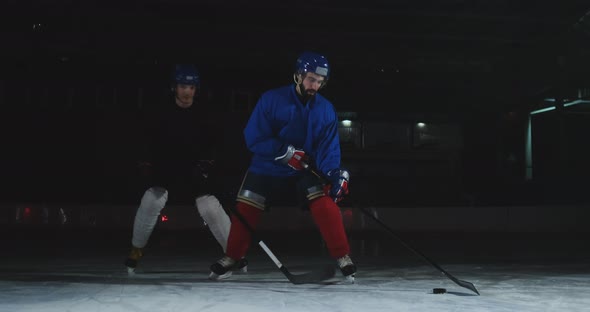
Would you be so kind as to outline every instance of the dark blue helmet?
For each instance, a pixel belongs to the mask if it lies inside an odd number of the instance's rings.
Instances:
[[[301,54],[297,60],[295,70],[297,74],[302,74],[310,72],[326,77],[326,81],[329,77],[329,65],[326,57],[317,53],[313,52],[306,51]]]
[[[180,64],[175,66],[174,82],[177,84],[193,85],[198,86],[200,85],[200,77],[198,72],[194,65],[186,65]]]

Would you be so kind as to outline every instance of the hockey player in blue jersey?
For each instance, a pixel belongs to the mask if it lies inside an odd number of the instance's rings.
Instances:
[[[172,94],[170,103],[147,114],[144,147],[140,166],[148,186],[142,197],[134,220],[131,250],[125,262],[129,272],[133,273],[143,255],[143,251],[153,231],[160,213],[169,199],[169,194],[178,201],[193,204],[225,253],[231,220],[214,194],[216,190],[213,184],[217,143],[213,139],[215,131],[205,107],[196,104],[200,82],[200,75],[193,65],[176,65],[171,88]],[[238,268],[245,272],[247,263],[241,258]]]
[[[263,211],[277,200],[283,198],[286,192],[308,207],[315,222],[327,246],[329,253],[336,261],[342,273],[349,281],[353,282],[356,268],[349,256],[350,248],[343,224],[340,210],[336,203],[348,193],[349,173],[340,167],[341,155],[338,132],[338,119],[333,105],[317,92],[326,84],[331,69],[325,56],[312,52],[305,52],[297,59],[294,75],[294,84],[267,91],[260,98],[252,113],[244,131],[244,135],[247,147],[253,154],[250,165],[237,196],[236,209],[244,218],[251,228],[255,229]],[[232,214],[232,223],[225,256],[211,266],[210,279],[216,280],[230,272],[246,254],[251,242],[250,232],[236,216]],[[321,180],[304,168],[311,163],[330,180],[330,185],[324,185]]]

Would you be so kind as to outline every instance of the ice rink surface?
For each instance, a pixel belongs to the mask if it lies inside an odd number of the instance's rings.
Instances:
[[[209,267],[221,254],[207,233],[155,233],[135,276],[128,276],[122,263],[128,251],[126,233],[122,232],[44,231],[19,230],[13,238],[2,237],[4,247],[0,264],[0,311],[79,311],[83,312],[104,311],[241,311],[470,311],[590,311],[590,274],[588,253],[577,249],[577,241],[556,239],[523,237],[492,242],[488,240],[456,239],[464,236],[405,236],[408,240],[455,277],[474,283],[481,296],[455,284],[436,269],[392,240],[384,238],[374,241],[352,239],[353,257],[359,268],[355,284],[292,285],[258,247],[254,245],[249,255],[250,264],[248,274],[235,274],[230,280],[214,282],[208,280]],[[292,273],[301,273],[331,263],[314,235],[290,238],[275,236],[267,244]],[[432,288],[447,288],[446,294],[432,294]]]

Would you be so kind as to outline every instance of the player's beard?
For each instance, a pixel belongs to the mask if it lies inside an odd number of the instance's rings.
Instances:
[[[300,84],[299,85],[299,90],[301,90],[301,95],[304,101],[303,102],[305,103],[314,96],[316,95],[317,91],[312,89],[306,89],[302,83]]]

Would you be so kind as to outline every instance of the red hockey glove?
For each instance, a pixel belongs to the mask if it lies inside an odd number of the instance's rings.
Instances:
[[[329,190],[328,195],[333,198],[336,203],[342,200],[344,196],[348,195],[349,191],[348,188],[348,184],[350,176],[348,171],[344,169],[333,169],[328,172],[327,175],[331,185]]]
[[[293,145],[289,145],[284,155],[276,157],[275,160],[280,162],[280,163],[288,165],[292,168],[296,170],[302,170],[307,168],[309,162],[309,158],[303,150],[298,150]]]

